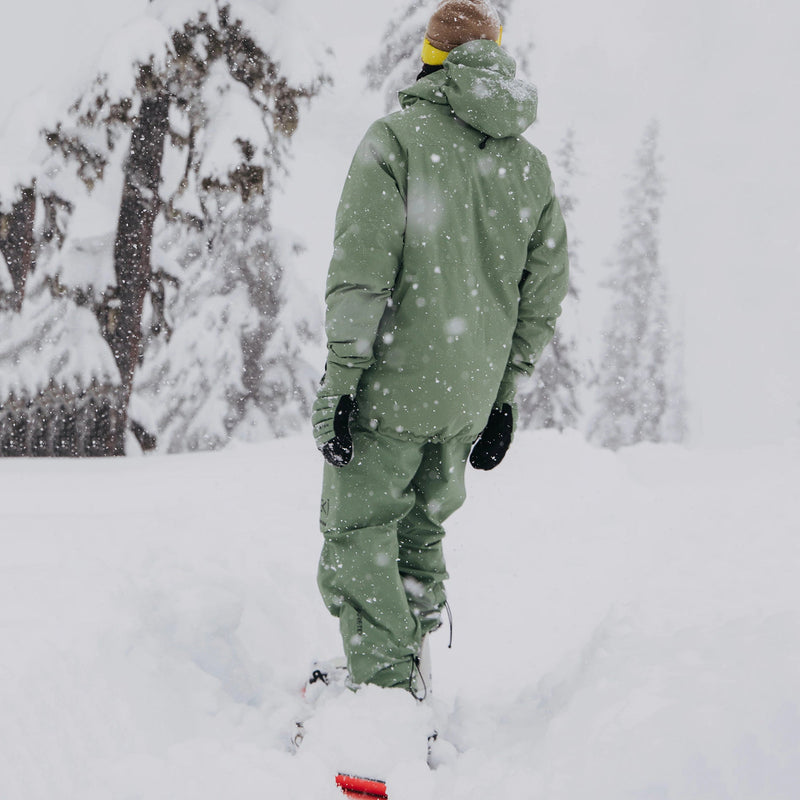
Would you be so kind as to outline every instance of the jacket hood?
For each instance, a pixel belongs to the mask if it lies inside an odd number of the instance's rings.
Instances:
[[[493,138],[501,138],[520,135],[535,121],[537,109],[537,91],[534,85],[515,78],[516,66],[514,59],[495,43],[487,40],[473,40],[451,50],[441,70],[421,79],[414,85],[399,93],[400,104],[404,108],[422,99],[435,103],[449,105],[457,117],[472,127]]]

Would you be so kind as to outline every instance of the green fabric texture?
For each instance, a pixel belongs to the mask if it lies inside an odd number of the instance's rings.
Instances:
[[[499,407],[506,403],[514,405],[514,399],[516,395],[517,385],[519,374],[508,369],[502,380],[498,389],[495,405]]]
[[[348,367],[344,367],[333,363],[327,363],[326,370],[321,386],[320,393],[328,396],[355,395],[361,375],[361,370]]]
[[[359,429],[353,431],[354,459],[344,469],[325,464],[320,521],[324,542],[317,579],[326,606],[333,615],[338,617],[350,674],[353,682],[412,688],[415,677],[413,659],[419,652],[422,636],[440,625],[440,613],[445,601],[444,580],[448,577],[442,550],[443,522],[465,501],[464,470],[472,439],[464,437],[443,442],[418,443]]]
[[[515,62],[494,42],[473,41],[452,50],[442,69],[399,94],[403,109],[372,124],[354,156],[337,212],[334,250],[326,288],[328,364],[358,379],[359,423],[364,427],[418,440],[477,435],[485,424],[504,378],[531,373],[541,352],[552,337],[568,281],[566,231],[545,157],[519,135],[536,116],[536,94],[534,88],[514,78]]]

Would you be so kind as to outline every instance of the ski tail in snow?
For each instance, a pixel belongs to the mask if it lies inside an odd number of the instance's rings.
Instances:
[[[387,800],[388,797],[385,782],[379,780],[366,778],[340,773],[336,776],[336,784],[342,791],[346,797],[364,800]]]

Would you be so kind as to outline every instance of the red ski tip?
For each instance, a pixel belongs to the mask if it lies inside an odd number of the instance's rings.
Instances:
[[[377,780],[348,775],[339,773],[336,777],[336,784],[342,791],[346,797],[355,798],[362,798],[365,800],[387,800],[386,786],[385,782]]]

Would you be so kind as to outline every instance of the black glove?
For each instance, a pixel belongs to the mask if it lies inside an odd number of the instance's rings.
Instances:
[[[493,407],[486,426],[474,443],[469,459],[471,466],[476,469],[485,470],[491,470],[501,462],[507,451],[513,438],[514,422],[514,410],[511,404],[505,403],[503,405]]]
[[[350,429],[350,419],[356,408],[355,399],[349,395],[341,395],[332,412],[327,410],[326,406],[332,405],[330,396],[317,401],[314,416],[315,430],[318,446],[324,457],[331,465],[338,467],[345,466],[351,461],[353,453],[353,444]],[[324,441],[332,431],[333,437]]]

